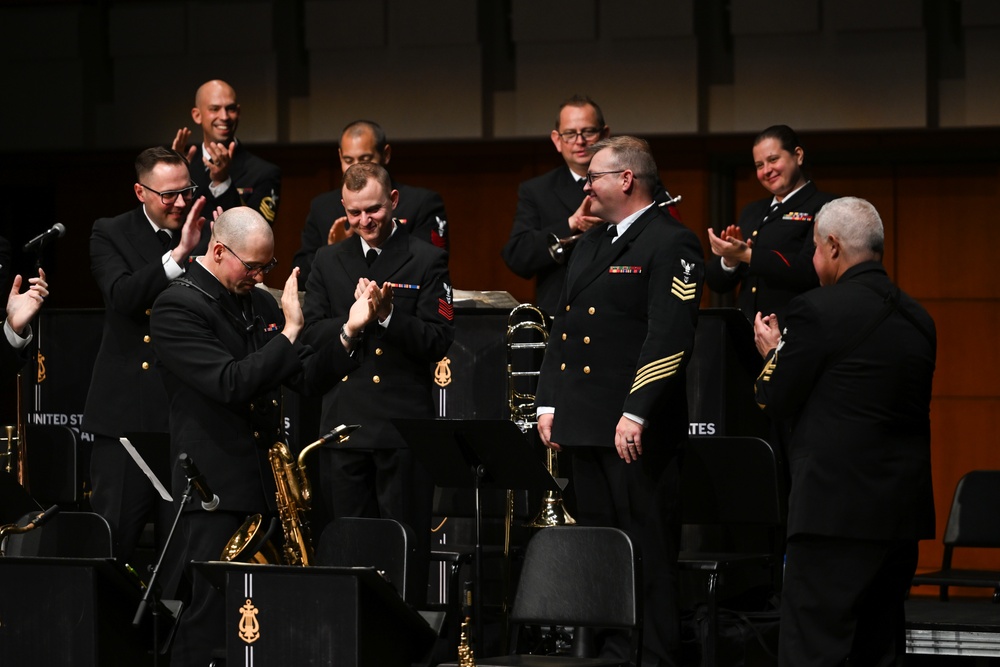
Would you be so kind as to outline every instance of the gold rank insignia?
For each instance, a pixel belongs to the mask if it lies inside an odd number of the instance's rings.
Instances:
[[[697,284],[694,282],[685,282],[676,276],[673,277],[671,293],[682,301],[694,300],[696,294]]]
[[[634,393],[645,385],[656,381],[665,379],[675,374],[679,369],[684,353],[684,351],[675,354],[649,363],[639,369],[634,380],[630,393]]]

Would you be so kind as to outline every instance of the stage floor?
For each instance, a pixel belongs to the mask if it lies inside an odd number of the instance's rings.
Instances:
[[[912,662],[918,665],[1000,665],[1000,604],[993,604],[989,598],[954,598],[946,603],[928,596],[909,599],[906,604],[907,632],[907,653],[922,657]]]

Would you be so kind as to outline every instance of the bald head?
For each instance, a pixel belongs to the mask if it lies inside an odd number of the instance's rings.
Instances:
[[[224,211],[215,222],[207,255],[200,260],[201,264],[216,277],[227,290],[236,294],[246,294],[258,283],[263,281],[264,274],[277,263],[273,256],[274,242],[272,229],[258,212],[248,207],[238,207]]]
[[[218,142],[228,145],[235,137],[239,119],[240,107],[237,101],[235,89],[223,80],[211,80],[201,85],[198,89],[195,96],[195,105],[192,111],[192,118],[202,129],[204,142]]]
[[[213,227],[212,240],[224,243],[237,252],[254,244],[262,242],[273,245],[273,232],[271,228],[261,215],[254,209],[244,206],[230,209],[223,212],[215,222]]]

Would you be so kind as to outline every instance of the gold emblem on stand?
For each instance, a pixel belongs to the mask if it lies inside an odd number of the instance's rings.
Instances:
[[[259,610],[254,606],[251,599],[247,599],[245,604],[240,608],[241,618],[238,626],[239,632],[239,636],[246,644],[251,644],[257,640],[260,636],[257,615]]]

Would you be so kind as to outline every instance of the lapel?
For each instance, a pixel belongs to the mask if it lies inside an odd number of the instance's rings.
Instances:
[[[409,249],[408,235],[398,222],[396,232],[385,242],[377,261],[369,268],[366,264],[365,268],[368,272],[374,274],[369,278],[381,284],[396,274],[399,269],[412,258],[412,254]]]
[[[363,254],[360,237],[355,235],[341,241],[339,245],[343,246],[341,250],[339,259],[343,269],[350,279],[355,282],[362,276],[367,276],[370,272]]]
[[[243,312],[234,296],[224,288],[220,282],[206,269],[198,261],[193,261],[189,266],[185,276],[208,294],[224,312],[223,316],[232,326],[235,331],[239,332],[241,339],[246,340],[246,332],[243,324],[244,320]]]
[[[578,209],[583,200],[584,196],[582,185],[575,181],[568,167],[563,166],[559,168],[557,172],[553,190],[553,194],[564,204],[569,211],[574,212]]]
[[[571,261],[570,268],[567,278],[567,298],[571,302],[576,295],[600,276],[604,274],[617,259],[628,250],[648,224],[652,222],[661,211],[654,205],[639,217],[618,240],[608,246],[605,234],[606,226],[601,226],[595,234],[591,234],[581,239],[581,243],[587,242],[585,246],[575,250],[573,258],[582,250],[587,253],[581,255],[581,259],[586,258],[586,261]]]
[[[156,234],[153,230],[140,204],[138,208],[134,210],[124,231],[126,237],[143,265],[158,262],[164,253],[162,246]],[[176,242],[176,237],[172,244]]]

